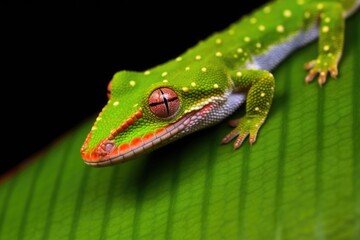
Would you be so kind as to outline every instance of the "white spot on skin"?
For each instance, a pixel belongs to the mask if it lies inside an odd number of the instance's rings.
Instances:
[[[91,129],[91,131],[93,131],[97,130],[97,127],[95,126],[94,125]]]
[[[168,72],[164,72],[160,75],[163,77],[167,76],[168,74]]]
[[[304,13],[304,18],[306,19],[310,18],[311,14],[310,12],[306,11]]]
[[[164,79],[166,80],[163,80],[164,83],[168,83],[168,80]]]
[[[271,11],[271,7],[269,6],[267,6],[262,10],[266,13],[270,13]]]
[[[102,118],[101,117],[97,117],[96,120],[96,121],[100,121]]]
[[[254,17],[252,17],[251,19],[250,17],[250,22],[251,24],[255,24],[257,21],[258,20]]]
[[[266,105],[269,106],[271,104],[268,102],[266,102]]]
[[[261,97],[264,97],[265,95],[265,93],[263,91],[261,94]]]
[[[213,86],[215,89],[219,88],[219,85],[218,84],[214,84]]]
[[[284,26],[280,25],[279,25],[276,27],[276,31],[280,33],[284,32]]]
[[[297,4],[299,5],[303,5],[304,4],[304,0],[297,0]]]
[[[237,78],[238,77],[241,77],[242,75],[242,71],[241,73],[240,71],[236,73]]]
[[[201,59],[201,55],[196,55],[195,58],[196,60],[200,60]]]
[[[221,57],[222,55],[222,53],[220,52],[216,52],[216,54],[214,54],[218,57]]]
[[[266,29],[264,25],[259,25],[258,28],[260,31],[264,31]]]
[[[113,104],[113,106],[118,106],[119,105],[119,101],[115,101]]]
[[[183,87],[182,90],[184,92],[188,92],[189,90],[189,88],[187,87]]]
[[[330,29],[329,26],[323,26],[322,28],[322,32],[325,33],[327,33],[329,30]]]
[[[206,72],[208,70],[206,69],[208,68],[205,67],[201,68],[201,70],[202,72]]]
[[[185,70],[185,71],[189,71],[190,69],[190,67],[186,67]]]
[[[134,87],[136,84],[136,82],[132,80],[129,82],[130,86]]]
[[[144,72],[144,75],[149,75],[151,72],[148,70]]]
[[[182,60],[182,57],[177,57],[175,60],[178,62]]]
[[[218,38],[215,40],[216,45],[217,44],[221,44],[222,43],[222,39]]]
[[[138,106],[138,104],[134,104],[133,106],[134,108]]]
[[[196,85],[195,81],[194,83],[193,81],[191,84],[192,87],[195,87]]]
[[[259,111],[259,108],[257,107],[256,106],[255,111]]]
[[[323,48],[324,51],[329,51],[330,47],[329,45],[325,45]]]
[[[288,18],[292,16],[292,12],[290,10],[286,9],[286,11],[285,9],[283,13],[284,17]]]
[[[250,42],[251,40],[251,38],[247,36],[245,37],[244,38],[245,43],[246,42]]]
[[[238,48],[237,51],[239,53],[243,53],[243,49],[242,48]]]

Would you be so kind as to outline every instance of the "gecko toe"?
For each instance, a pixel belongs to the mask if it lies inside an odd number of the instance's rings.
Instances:
[[[310,70],[311,69],[315,66],[316,62],[317,61],[313,60],[311,61],[310,61],[306,63],[305,63],[304,67],[306,70]]]
[[[250,134],[248,133],[244,134],[241,134],[239,135],[234,143],[234,150],[238,149],[242,144],[247,136]]]
[[[336,66],[335,67],[331,67],[329,70],[330,74],[332,78],[337,79],[338,74],[338,70]]]
[[[311,69],[305,79],[305,82],[308,83],[312,81],[315,77],[317,73],[317,71],[316,71],[312,69],[312,71]]]
[[[327,73],[326,71],[322,71],[322,73],[321,71],[319,75],[318,82],[319,86],[323,86],[324,85],[326,81]]]
[[[237,136],[238,136],[240,132],[239,130],[235,128],[236,129],[234,129],[222,139],[221,143],[225,144],[229,142]]]

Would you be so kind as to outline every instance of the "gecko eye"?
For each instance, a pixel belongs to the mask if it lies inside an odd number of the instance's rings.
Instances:
[[[107,87],[107,98],[110,99],[111,93],[111,85],[112,81],[110,81]]]
[[[177,95],[172,89],[164,87],[165,88],[159,88],[153,91],[149,97],[148,101],[151,112],[155,114],[158,117],[163,118],[167,118],[172,116],[176,114],[180,106],[180,103]]]

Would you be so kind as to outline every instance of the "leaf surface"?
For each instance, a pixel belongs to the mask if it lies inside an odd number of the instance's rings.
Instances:
[[[360,239],[360,34],[360,13],[347,21],[346,42],[338,80],[330,80],[322,89],[315,83],[306,86],[303,80],[306,74],[302,65],[316,56],[317,45],[314,43],[296,52],[274,72],[276,80],[276,94],[269,117],[260,131],[257,142],[251,147],[247,141],[238,151],[233,151],[231,144],[220,146],[220,140],[230,129],[225,121],[211,128],[193,134],[137,160],[106,168],[92,168],[82,163],[79,151],[93,120],[83,124],[11,178],[0,184],[0,239],[256,239]]]

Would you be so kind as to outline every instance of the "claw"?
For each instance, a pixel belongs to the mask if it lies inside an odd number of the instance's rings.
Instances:
[[[311,60],[313,61],[310,61],[306,63],[305,63],[304,67],[306,67],[304,68],[308,70],[314,67],[316,63],[316,60]]]
[[[327,72],[322,71],[322,73],[321,71],[319,75],[318,82],[319,86],[321,86],[326,82]]]
[[[245,139],[249,134],[250,133],[245,133],[247,134],[240,134],[237,138],[234,144],[234,150],[238,149],[241,145]]]
[[[240,131],[235,128],[236,129],[234,129],[222,139],[222,143],[225,144],[229,142],[237,136],[239,135]]]
[[[257,133],[255,135],[251,135],[251,133],[249,139],[251,146],[256,140]]]
[[[311,69],[305,79],[305,82],[308,83],[312,81],[316,75],[317,73],[317,71],[316,71],[312,69]]]
[[[335,67],[331,67],[329,70],[331,77],[334,77],[332,78],[336,79],[338,74],[338,70],[337,66],[333,66]]]

